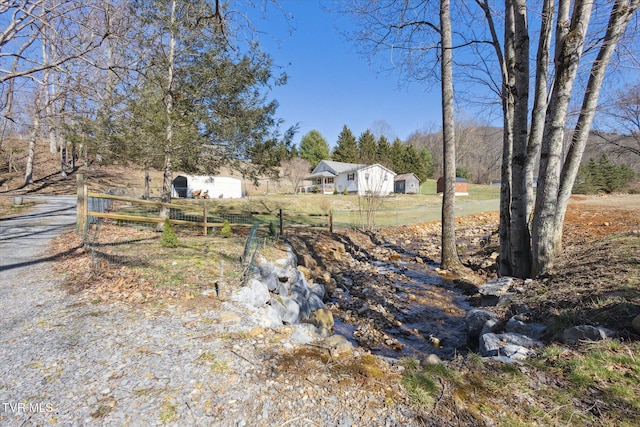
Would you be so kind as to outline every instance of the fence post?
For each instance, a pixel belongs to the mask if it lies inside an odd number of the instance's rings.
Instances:
[[[77,174],[77,213],[76,228],[78,233],[82,233],[84,229],[86,221],[85,199],[84,182],[84,174]]]
[[[207,204],[206,199],[204,199],[203,206],[203,230],[204,236],[207,236],[208,227],[207,224],[207,213],[208,215],[207,208]]]
[[[282,209],[279,209],[279,228],[280,236],[282,236],[284,235],[283,230],[283,216]]]
[[[333,214],[331,209],[329,212],[329,229],[330,233],[333,233]]]

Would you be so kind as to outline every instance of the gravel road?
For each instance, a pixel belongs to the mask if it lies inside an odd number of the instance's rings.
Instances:
[[[129,426],[149,425],[240,426],[315,426],[416,425],[405,405],[389,403],[384,387],[343,386],[348,382],[344,375],[338,377],[324,365],[291,375],[291,369],[282,369],[282,360],[295,349],[290,340],[291,328],[265,330],[253,325],[242,310],[227,303],[216,309],[204,307],[193,309],[170,305],[140,308],[118,303],[92,303],[65,291],[50,267],[54,254],[50,253],[48,242],[57,235],[72,228],[75,222],[75,199],[71,197],[33,197],[39,203],[21,218],[0,219],[0,329],[0,426],[36,425],[106,425]]]

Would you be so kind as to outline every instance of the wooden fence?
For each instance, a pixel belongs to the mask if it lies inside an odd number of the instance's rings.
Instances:
[[[123,222],[162,223],[167,219],[167,211],[169,214],[168,219],[172,224],[189,226],[201,228],[206,236],[210,227],[218,227],[223,225],[222,218],[234,217],[233,225],[250,227],[260,222],[266,223],[277,221],[280,236],[284,235],[285,223],[287,228],[296,227],[307,227],[315,224],[309,223],[314,219],[326,217],[326,227],[333,233],[333,216],[331,212],[324,214],[285,213],[280,208],[277,213],[252,211],[210,211],[212,202],[202,198],[201,203],[188,204],[166,203],[92,192],[88,192],[82,174],[77,174],[77,231],[82,232],[85,228],[90,218],[110,219]],[[110,207],[112,202],[121,202],[130,208],[128,210],[114,209],[110,211],[92,209],[97,203],[89,203],[90,199],[105,201]],[[183,219],[172,217],[172,212],[189,212]],[[256,217],[263,217],[262,221],[257,220]]]

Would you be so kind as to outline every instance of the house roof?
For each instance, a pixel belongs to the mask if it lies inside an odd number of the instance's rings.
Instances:
[[[314,173],[304,178],[307,179],[312,179],[324,177],[334,177],[337,175],[333,173],[328,171],[322,171],[320,172]]]
[[[335,177],[342,174],[355,172],[357,171],[369,169],[374,167],[378,167],[387,171],[395,176],[395,172],[379,164],[368,165],[364,164],[347,163],[328,160],[322,160],[314,169],[311,175],[304,178],[307,179],[311,179],[327,177]]]
[[[394,181],[404,181],[411,178],[415,178],[419,183],[420,179],[413,173],[404,173],[406,174],[401,174],[396,176],[394,179]]]
[[[317,170],[321,169],[326,170],[328,169],[334,173],[334,176],[339,174],[351,172],[365,167],[368,165],[363,164],[347,163],[328,160],[321,160],[312,173],[315,174]]]

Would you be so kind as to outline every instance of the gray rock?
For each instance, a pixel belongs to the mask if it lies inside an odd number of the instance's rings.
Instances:
[[[512,333],[497,334],[493,333],[488,333],[480,336],[480,354],[483,356],[495,356],[502,355],[529,354],[529,349],[543,347],[543,343],[520,334]]]
[[[280,316],[280,312],[270,305],[262,306],[251,315],[253,322],[254,323],[264,328],[277,328],[283,325],[282,317]]]
[[[291,335],[291,341],[295,344],[302,345],[321,340],[323,337],[320,330],[317,329],[314,325],[306,323],[301,323],[303,324],[296,325],[295,329]]]
[[[320,297],[316,296],[318,295],[314,293],[312,293],[309,298],[308,300],[310,308],[312,312],[319,309],[325,308],[325,305]]]
[[[503,277],[496,280],[487,282],[479,288],[479,292],[481,296],[481,306],[493,306],[497,305],[500,300],[500,297],[504,295],[508,290],[513,283],[513,279],[509,277]]]
[[[539,323],[525,323],[524,321],[520,320],[519,316],[514,316],[508,320],[505,327],[505,331],[521,334],[534,339],[540,339],[544,334],[547,329],[546,325]]]
[[[494,333],[498,331],[500,326],[500,325],[497,319],[490,319],[485,322],[485,323],[482,328],[480,335],[483,335],[487,333]]]
[[[576,326],[566,329],[560,333],[558,340],[564,344],[573,345],[577,344],[582,341],[601,341],[613,335],[613,332],[603,327],[596,327],[589,325],[579,325],[581,326]]]
[[[271,299],[270,304],[274,309],[283,323],[288,324],[295,324],[299,323],[300,317],[300,307],[296,301],[290,297],[280,296],[281,297]]]
[[[317,295],[323,302],[326,296],[326,291],[325,286],[319,283],[315,283],[311,285],[310,284],[310,289],[313,294]]]
[[[497,321],[498,317],[497,314],[485,310],[479,309],[474,309],[468,312],[465,319],[467,324],[467,329],[469,336],[474,337],[479,337],[484,326],[487,321],[491,319]]]
[[[243,287],[236,291],[231,296],[231,300],[239,303],[250,309],[255,309],[267,303],[271,298],[267,285],[257,280],[253,279],[249,281],[247,286]]]

